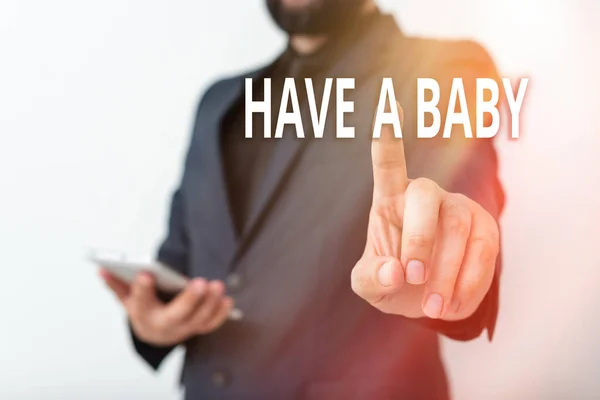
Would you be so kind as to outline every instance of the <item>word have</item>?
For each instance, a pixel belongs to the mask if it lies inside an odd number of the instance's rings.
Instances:
[[[500,130],[500,113],[498,107],[500,94],[497,82],[489,78],[476,78],[476,121],[475,138],[493,138]],[[438,106],[441,96],[439,83],[433,78],[417,78],[417,138],[432,138],[438,135],[441,127],[442,117]],[[465,138],[473,138],[471,122],[462,78],[454,78],[450,92],[442,138],[450,138],[454,125],[462,125]],[[295,126],[297,138],[305,138],[305,132],[294,78],[285,78],[274,138],[282,138],[285,125],[290,124]],[[383,78],[373,129],[373,138],[379,138],[383,124],[392,124],[395,137],[402,138],[402,128],[398,111],[392,78]],[[252,113],[262,113],[264,118],[264,138],[271,138],[271,79],[264,78],[264,101],[254,101],[252,93],[253,86],[252,77],[245,80],[245,138],[253,138]],[[333,78],[326,78],[320,111],[317,107],[313,83],[311,78],[305,78],[305,84],[314,137],[319,139],[323,136],[333,83]],[[354,101],[344,100],[344,92],[355,88],[354,78],[336,78],[336,138],[355,138],[355,128],[344,124],[344,114],[354,112]],[[529,78],[520,79],[516,95],[514,95],[509,78],[503,78],[502,83],[512,119],[511,138],[519,138],[519,117]],[[425,125],[425,113],[431,114],[433,122],[429,127]],[[491,124],[485,127],[484,118],[485,114],[491,115]],[[432,92],[431,99],[426,101],[425,96],[426,91]],[[486,91],[492,95],[485,101]],[[291,102],[291,112],[287,111]],[[455,111],[458,103],[459,111]]]

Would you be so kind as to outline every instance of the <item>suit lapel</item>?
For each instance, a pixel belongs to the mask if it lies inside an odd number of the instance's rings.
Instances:
[[[286,126],[283,135],[281,139],[271,139],[280,141],[277,145],[268,166],[257,198],[255,204],[252,208],[246,228],[242,235],[240,245],[236,253],[235,260],[240,256],[248,243],[254,232],[258,229],[260,222],[266,214],[270,204],[275,200],[275,195],[277,191],[283,184],[287,175],[292,171],[294,166],[300,158],[301,153],[306,147],[310,140],[306,139],[297,139],[294,130]],[[305,116],[308,112],[302,104],[301,108],[303,124],[305,131],[311,122]]]
[[[202,143],[197,144],[201,152],[199,160],[202,166],[202,190],[198,195],[202,200],[203,207],[198,208],[197,212],[201,214],[200,222],[201,226],[206,227],[204,239],[223,265],[229,266],[238,246],[238,241],[232,216],[225,178],[221,144],[222,122],[228,112],[243,93],[244,78],[259,76],[263,70],[258,70],[247,75],[224,82],[219,90],[215,92],[215,98],[207,101],[205,106],[200,107],[200,114],[197,119],[203,125],[196,128],[204,131]]]

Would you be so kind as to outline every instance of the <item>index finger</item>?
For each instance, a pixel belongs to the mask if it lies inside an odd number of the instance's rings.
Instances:
[[[379,139],[373,139],[371,148],[373,169],[374,185],[374,197],[386,197],[398,195],[404,193],[408,185],[408,180],[403,141],[401,138],[395,138],[392,124],[384,124],[381,129],[381,134]],[[403,124],[403,109],[396,103],[398,116],[401,124]]]

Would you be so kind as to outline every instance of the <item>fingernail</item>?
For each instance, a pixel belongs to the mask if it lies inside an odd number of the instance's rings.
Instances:
[[[443,308],[443,298],[438,294],[434,293],[429,295],[426,302],[423,310],[426,315],[430,318],[436,318],[434,319],[440,318]]]
[[[383,286],[391,286],[394,282],[393,276],[394,272],[393,261],[388,261],[379,268],[378,275],[379,283]]]
[[[222,282],[217,280],[212,280],[214,281],[210,281],[211,290],[214,295],[219,296],[219,297],[223,295],[225,290],[224,291],[224,286]]]
[[[406,269],[406,279],[408,283],[415,284],[420,284],[424,283],[425,279],[425,267],[423,262],[416,260],[412,260],[408,262]]]
[[[150,285],[151,281],[150,275],[146,273],[140,273],[139,275],[138,273],[137,279],[138,283],[142,284],[142,285],[146,286]]]
[[[206,281],[203,279],[196,279],[191,282],[193,290],[197,293],[199,294],[203,294],[205,292],[206,288]]]

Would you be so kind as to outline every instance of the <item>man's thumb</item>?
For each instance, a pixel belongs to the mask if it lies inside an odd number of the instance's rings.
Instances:
[[[382,300],[387,295],[398,291],[404,285],[404,270],[399,260],[392,257],[362,257],[352,270],[351,279],[352,288],[355,293],[370,303],[375,304]]]

